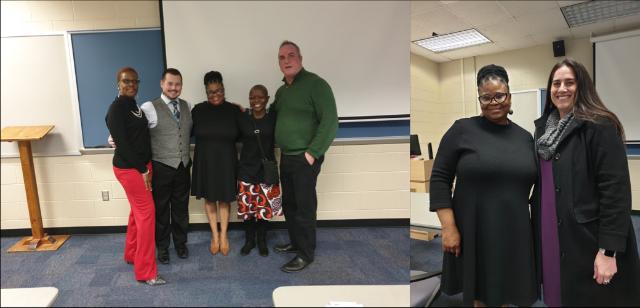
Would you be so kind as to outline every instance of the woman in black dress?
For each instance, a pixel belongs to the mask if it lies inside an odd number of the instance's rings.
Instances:
[[[209,71],[204,78],[204,82],[207,100],[195,106],[192,111],[193,127],[192,131],[195,137],[195,146],[192,176],[192,193],[197,199],[204,198],[204,204],[212,233],[210,252],[215,255],[220,251],[225,257],[229,252],[229,243],[227,233],[229,219],[230,203],[236,199],[236,176],[237,154],[235,143],[239,136],[238,120],[241,113],[239,107],[226,101],[222,76],[218,71]],[[220,220],[220,233],[217,225]]]
[[[243,145],[239,161],[238,182],[239,191],[238,196],[238,216],[244,219],[246,235],[245,244],[240,250],[241,255],[247,255],[256,245],[256,229],[257,231],[257,242],[260,256],[268,256],[268,249],[266,243],[266,231],[268,221],[274,217],[282,214],[280,184],[266,184],[264,178],[264,169],[261,162],[263,157],[275,162],[274,147],[274,136],[276,116],[274,109],[267,112],[266,106],[269,100],[268,91],[264,85],[256,85],[250,90],[249,97],[251,109],[246,112],[241,120],[242,141]]]
[[[444,253],[442,287],[443,292],[450,295],[462,292],[465,305],[480,306],[484,305],[495,306],[510,304],[529,306],[536,300],[537,294],[533,248],[533,238],[529,212],[529,201],[530,191],[536,179],[536,167],[531,134],[508,119],[511,104],[507,73],[501,66],[487,65],[478,72],[477,81],[479,100],[483,115],[457,120],[444,136],[440,144],[432,172],[430,191],[430,211],[437,211],[442,227],[442,240]],[[454,197],[451,190],[455,178]]]

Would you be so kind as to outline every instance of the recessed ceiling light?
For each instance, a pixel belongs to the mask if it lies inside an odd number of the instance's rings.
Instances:
[[[490,40],[475,29],[469,29],[462,31],[439,35],[414,41],[412,42],[433,52],[437,53],[467,47],[493,42]]]
[[[593,23],[613,18],[640,13],[640,1],[601,1],[595,0],[562,7],[561,10],[568,25],[571,28]]]

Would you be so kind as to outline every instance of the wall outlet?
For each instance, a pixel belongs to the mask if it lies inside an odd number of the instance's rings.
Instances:
[[[109,201],[109,191],[107,190],[103,190],[102,192],[101,190],[102,197],[102,201]]]

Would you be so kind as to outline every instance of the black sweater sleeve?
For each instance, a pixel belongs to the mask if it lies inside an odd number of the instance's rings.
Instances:
[[[435,159],[430,180],[430,211],[435,211],[442,208],[452,208],[452,187],[456,174],[456,170],[459,158],[459,144],[461,136],[461,125],[460,121],[456,121],[443,137],[440,143]]]
[[[131,106],[131,102],[123,101],[120,98],[115,100],[110,107],[106,117],[107,126],[112,137],[116,145],[114,156],[114,164],[116,167],[133,168],[137,169],[140,173],[144,173],[148,171],[146,165],[149,160],[146,153],[149,146],[150,148],[150,142],[147,125],[143,123],[136,125],[128,121],[137,121],[130,114],[132,110]],[[139,121],[146,120],[143,116]],[[140,131],[146,129],[148,132]]]

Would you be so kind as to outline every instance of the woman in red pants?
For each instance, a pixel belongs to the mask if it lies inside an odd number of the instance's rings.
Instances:
[[[155,208],[151,191],[151,155],[150,136],[146,117],[135,101],[139,83],[138,74],[133,68],[126,67],[117,71],[118,96],[110,106],[106,118],[107,126],[116,146],[113,159],[113,169],[116,177],[123,187],[131,207],[126,237],[124,260],[128,263],[133,264],[136,279],[149,285],[161,285],[167,282],[158,276],[155,258]]]

